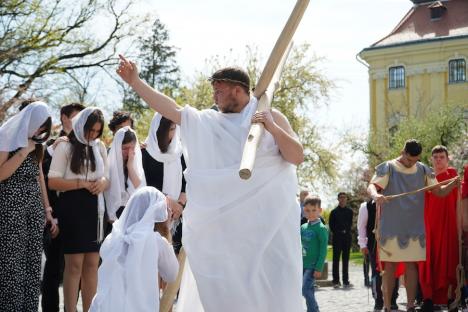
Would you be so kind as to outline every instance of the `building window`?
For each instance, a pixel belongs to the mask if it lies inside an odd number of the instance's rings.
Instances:
[[[389,70],[389,89],[393,89],[404,88],[405,86],[405,68],[402,66],[398,66],[396,67],[390,67]]]
[[[466,81],[466,63],[464,59],[455,59],[457,60],[453,60],[449,61],[449,83],[453,83],[462,82]]]

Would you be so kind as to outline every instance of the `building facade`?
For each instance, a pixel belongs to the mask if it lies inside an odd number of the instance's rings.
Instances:
[[[409,11],[390,34],[360,52],[358,56],[369,67],[370,113],[370,125],[371,133],[377,133],[379,129],[389,130],[397,126],[402,117],[409,116],[422,117],[430,111],[442,105],[456,104],[464,106],[468,113],[468,82],[467,77],[468,47],[468,0],[429,1],[425,0],[412,0],[413,5]]]

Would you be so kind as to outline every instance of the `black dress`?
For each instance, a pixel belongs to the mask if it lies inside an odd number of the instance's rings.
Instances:
[[[42,250],[42,237],[45,219],[40,187],[38,182],[39,172],[39,167],[35,158],[34,153],[30,153],[15,172],[7,179],[0,183],[0,311],[11,311],[34,312],[38,311],[40,287],[41,256]],[[11,158],[16,152],[12,152],[9,156]]]
[[[56,207],[62,239],[64,254],[86,253],[99,251],[100,246],[97,242],[97,228],[98,204],[97,195],[94,195],[86,189],[81,189],[73,190],[60,193]]]
[[[162,192],[163,187],[164,173],[164,163],[160,162],[156,160],[150,155],[146,149],[142,149],[142,163],[145,175],[147,185],[152,186],[156,188]],[[180,223],[177,228],[172,238],[174,249],[177,254],[182,246],[182,223]],[[181,192],[185,192],[186,184],[185,178],[183,176],[182,183]],[[186,168],[184,157],[181,157],[182,170],[185,170]]]

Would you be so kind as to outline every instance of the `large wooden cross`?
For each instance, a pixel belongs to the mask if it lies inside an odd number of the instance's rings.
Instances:
[[[299,24],[308,5],[309,0],[298,0],[272,51],[268,60],[254,90],[254,95],[258,100],[257,112],[264,111],[270,109],[271,104],[275,90],[277,89],[282,69],[292,45],[292,38]],[[239,171],[239,176],[243,179],[250,179],[254,165],[257,149],[264,132],[264,124],[252,124],[244,148]]]
[[[277,89],[282,70],[292,45],[292,38],[302,18],[310,0],[298,0],[270,55],[270,56],[258,81],[253,94],[258,100],[258,104],[257,111],[264,111],[270,109],[271,104],[275,90]],[[249,133],[244,149],[239,174],[242,179],[249,179],[251,175],[255,160],[257,149],[264,131],[264,124],[252,124]],[[175,297],[180,287],[186,256],[183,247],[179,254],[179,271],[178,276],[175,282],[168,284],[161,299],[160,306],[160,312],[168,312],[172,308]]]

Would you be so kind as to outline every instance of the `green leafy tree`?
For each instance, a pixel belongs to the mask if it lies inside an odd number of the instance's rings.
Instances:
[[[436,145],[443,145],[447,147],[449,151],[452,165],[460,172],[468,160],[468,129],[466,111],[464,107],[459,105],[441,105],[437,109],[429,111],[422,117],[407,117],[403,116],[398,124],[393,127],[393,131],[385,130],[367,135],[355,136],[348,135],[343,140],[350,144],[351,151],[363,152],[367,157],[367,162],[360,165],[367,173],[367,181],[375,166],[383,161],[395,158],[399,156],[406,140],[413,138],[419,140],[423,147],[423,152],[421,156],[421,161],[430,164],[431,149]],[[348,188],[345,190],[351,190],[352,196],[362,197],[363,192],[359,191],[365,189],[356,182],[353,187]],[[365,193],[363,197],[367,197]]]
[[[467,142],[467,120],[464,115],[464,107],[459,105],[442,105],[437,109],[428,112],[422,117],[408,116],[401,119],[399,123],[392,132],[386,131],[373,135],[367,145],[361,143],[361,149],[370,155],[370,164],[372,167],[385,160],[395,158],[400,154],[406,140],[413,138],[421,142],[423,149],[421,160],[427,163],[430,157],[432,147],[436,145],[443,145],[447,147],[453,156],[459,170],[466,156]]]
[[[337,175],[336,168],[337,155],[326,146],[319,136],[319,131],[308,115],[310,109],[323,105],[329,96],[330,90],[334,87],[334,83],[330,80],[317,68],[322,59],[309,55],[310,45],[304,44],[293,48],[283,70],[279,87],[276,91],[272,106],[285,114],[304,146],[306,161],[299,167],[298,171],[300,182],[304,187],[316,186],[323,183],[332,184],[335,180]],[[205,71],[196,73],[195,77],[188,86],[180,88],[178,93],[177,102],[183,104],[187,103],[200,109],[212,107],[213,103],[211,85],[208,79],[209,75],[220,68],[234,64],[247,64],[247,71],[251,79],[251,86],[254,86],[261,72],[260,61],[257,50],[250,47],[246,47],[246,60],[233,60],[228,57],[224,58],[215,57],[208,60]]]

